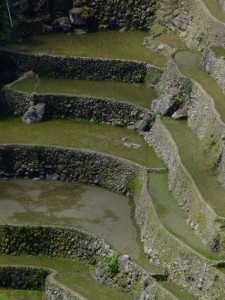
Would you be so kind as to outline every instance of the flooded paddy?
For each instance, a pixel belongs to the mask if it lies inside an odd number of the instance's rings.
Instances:
[[[127,83],[123,82],[105,81],[76,80],[66,79],[40,78],[39,84],[37,89],[35,89],[37,82],[31,79],[27,79],[19,81],[12,85],[13,89],[28,93],[31,93],[35,91],[39,94],[60,94],[65,95],[69,94],[72,95],[87,96],[116,99],[144,107],[149,109],[151,107],[151,103],[157,96],[156,92],[152,89],[147,88],[144,84]]]
[[[163,67],[166,62],[166,58],[162,55],[153,51],[149,50],[143,46],[143,40],[148,34],[147,32],[137,31],[126,32],[110,31],[105,32],[97,32],[84,34],[80,34],[70,33],[72,34],[61,33],[47,34],[39,36],[34,36],[20,42],[8,46],[24,52],[33,53],[47,53],[57,55],[77,56],[86,57],[96,57],[116,59],[122,59],[143,61],[161,67]]]
[[[121,253],[128,253],[133,259],[138,259],[140,255],[140,246],[138,242],[138,235],[137,230],[132,220],[131,207],[128,198],[119,194],[97,187],[71,183],[55,181],[40,181],[12,179],[8,180],[0,180],[0,216],[1,224],[18,224],[41,225],[54,225],[72,227],[76,227],[94,234],[99,237],[104,239],[115,249]]]

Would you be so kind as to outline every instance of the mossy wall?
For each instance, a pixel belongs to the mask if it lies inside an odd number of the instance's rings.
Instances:
[[[216,80],[224,92],[225,92],[225,64],[224,57],[221,57],[217,58],[213,51],[209,48],[211,47],[206,47],[203,52],[202,56],[201,63],[209,74]]]
[[[225,280],[225,275],[212,266],[210,262],[205,259],[167,231],[161,223],[158,217],[152,200],[149,194],[148,187],[148,174],[142,172],[142,188],[139,196],[134,198],[135,204],[135,217],[138,225],[141,231],[141,238],[144,245],[144,249],[151,263],[164,269],[164,270],[168,275],[168,279],[197,297],[199,299],[205,299],[216,300],[225,298],[225,292],[224,288]]]
[[[155,115],[148,110],[125,102],[120,102],[115,100],[91,97],[78,96],[62,95],[49,94],[43,95],[36,94],[31,98],[34,105],[38,103],[45,103],[45,112],[44,119],[61,118],[92,120],[96,122],[106,122],[114,125],[125,126],[132,125],[139,120],[141,120],[145,117],[149,118],[149,126],[155,121]],[[2,92],[2,100],[0,104],[0,111],[2,110],[5,114],[13,116],[17,115],[22,116],[30,106],[31,95],[26,93],[13,90],[13,86],[9,85],[4,88]]]
[[[213,16],[212,16],[210,12],[206,6],[203,0],[197,0],[188,2],[189,10],[192,16],[192,21],[190,25],[187,29],[187,35],[185,38],[187,45],[191,47],[198,48],[200,51],[207,43],[216,44],[220,44],[225,42],[225,24],[217,19]]]
[[[215,108],[214,100],[210,97],[198,83],[194,82],[193,85],[192,97],[190,98],[190,102],[188,110],[188,124],[191,129],[195,132],[199,139],[202,148],[211,163],[211,167],[217,167],[218,180],[225,188],[225,147],[224,143],[225,129],[225,124],[221,120],[219,115]]]
[[[182,163],[179,155],[179,151],[170,134],[162,123],[160,119],[158,118],[151,129],[150,132],[145,134],[145,139],[153,148],[157,154],[164,162],[168,166],[169,172],[169,187],[181,208],[185,210],[187,216],[192,222],[194,224],[193,229],[201,238],[206,245],[213,251],[225,253],[224,242],[225,235],[221,230],[220,226],[225,224],[225,219],[219,218],[202,197],[191,177]]]
[[[35,268],[22,266],[18,267],[12,266],[0,266],[0,287],[3,288],[19,289],[26,290],[26,289],[31,290],[42,290],[44,289],[46,277],[49,275],[49,271],[39,268]]]
[[[51,177],[52,175],[57,176],[59,180],[63,180],[98,185],[114,191],[126,194],[129,186],[128,184],[130,179],[138,175],[140,171],[143,167],[139,165],[123,159],[108,155],[90,151],[79,150],[70,148],[68,149],[58,147],[40,146],[6,145],[0,145],[0,177],[38,178],[43,179]]]
[[[150,70],[152,71],[149,79],[149,83],[154,83],[160,76],[162,72],[162,69],[149,65],[143,62],[136,61],[94,58],[58,56],[43,54],[34,54],[22,53],[1,49],[0,50],[0,59],[12,67],[10,68],[18,73],[18,74],[32,70],[40,76],[56,78],[65,78],[82,79],[86,80],[90,79],[95,80],[110,80],[132,82],[144,82],[147,74]]]

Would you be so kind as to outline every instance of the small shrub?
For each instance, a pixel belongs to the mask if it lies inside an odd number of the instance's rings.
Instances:
[[[118,256],[115,255],[113,256],[107,260],[107,268],[110,276],[115,276],[117,273],[118,275],[119,269]]]
[[[160,24],[156,24],[152,26],[151,31],[151,32],[153,36],[157,36],[162,34],[166,32],[166,27]]]

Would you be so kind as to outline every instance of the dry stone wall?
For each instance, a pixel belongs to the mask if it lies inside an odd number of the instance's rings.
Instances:
[[[53,177],[62,180],[98,185],[117,192],[125,193],[129,192],[129,183],[138,173],[143,168],[139,165],[123,159],[108,155],[90,151],[86,151],[69,148],[65,148],[44,146],[3,145],[0,145],[0,177],[12,177],[50,179]]]
[[[192,94],[190,100],[188,112],[188,122],[189,126],[197,135],[200,141],[203,150],[207,155],[211,162],[211,166],[218,166],[218,179],[225,188],[225,145],[224,141],[225,133],[225,124],[221,121],[220,116],[216,110],[215,105],[213,100],[203,89],[200,85],[193,81],[193,89]]]
[[[164,268],[168,275],[169,273],[168,279],[182,287],[197,297],[202,300],[208,299],[212,300],[225,299],[225,293],[224,287],[225,281],[225,275],[215,268],[202,257],[184,244],[165,229],[158,218],[156,211],[148,190],[148,176],[146,173],[142,173],[142,188],[139,196],[135,198],[135,216],[141,231],[141,238],[150,261],[154,264]]]
[[[147,119],[150,126],[154,121],[155,115],[148,110],[131,104],[110,99],[66,95],[46,94],[47,95],[36,94],[32,96],[29,94],[13,90],[13,86],[9,85],[2,90],[2,100],[0,104],[0,111],[3,111],[6,115],[21,116],[25,113],[30,106],[31,99],[32,97],[32,105],[35,105],[39,103],[45,104],[45,108],[44,119],[61,118],[78,119],[91,120],[97,122],[106,122],[114,125],[123,126],[134,125],[138,120]]]
[[[225,61],[223,57],[217,58],[216,57],[214,53],[210,48],[211,47],[206,47],[203,52],[202,56],[201,63],[209,74],[216,80],[222,89],[225,94]]]
[[[161,76],[163,70],[140,61],[136,61],[113,59],[94,58],[84,57],[80,57],[60,56],[44,54],[33,54],[18,52],[16,52],[2,48],[0,51],[0,61],[4,61],[4,64],[10,65],[12,70],[16,71],[18,74],[32,70],[40,76],[56,78],[66,78],[90,80],[110,80],[132,82],[144,82],[147,73],[151,71],[151,76],[149,76],[149,81],[153,83]]]
[[[187,34],[185,40],[188,46],[200,49],[203,49],[205,45],[209,42],[215,44],[225,44],[225,24],[213,17],[208,9],[202,0],[195,0],[193,1],[189,1],[189,10],[192,16],[192,21],[188,27],[186,32]]]
[[[180,207],[184,209],[187,214],[188,222],[192,228],[201,238],[205,244],[207,244],[211,251],[223,253],[225,252],[224,243],[225,237],[220,227],[221,224],[225,225],[225,220],[218,218],[215,213],[202,197],[191,177],[181,162],[178,149],[170,134],[158,118],[151,129],[150,132],[145,134],[145,139],[151,146],[168,167],[169,171],[169,187],[177,201]]]

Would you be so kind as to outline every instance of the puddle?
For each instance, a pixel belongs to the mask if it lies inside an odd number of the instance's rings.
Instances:
[[[140,246],[137,241],[138,233],[132,221],[129,199],[119,194],[97,187],[64,182],[52,181],[13,180],[0,180],[0,217],[1,223],[19,224],[58,225],[76,227],[85,230],[105,239],[113,248],[122,253],[127,253],[134,259],[138,259],[140,255]]]
[[[193,52],[189,50],[179,50],[181,51],[177,51],[174,56],[174,61],[179,65],[184,66],[190,68],[192,68],[199,64],[200,60],[200,58],[199,54]]]

